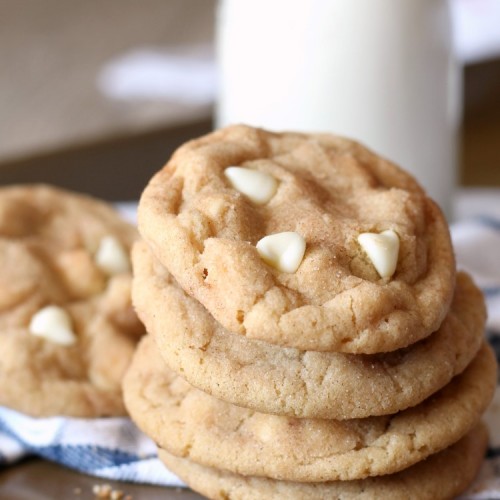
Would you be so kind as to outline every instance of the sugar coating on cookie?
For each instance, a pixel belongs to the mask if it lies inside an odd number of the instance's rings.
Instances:
[[[169,369],[159,354],[153,338],[146,338],[140,343],[124,381],[124,398],[130,415],[137,425],[161,447],[178,456],[187,457],[201,464],[247,475],[263,476],[283,480],[312,482],[338,480],[351,480],[397,472],[455,443],[475,426],[491,400],[496,387],[496,359],[490,348],[485,344],[468,368],[443,389],[419,405],[393,415],[341,421],[328,419],[299,419],[266,414],[232,405],[194,388]]]
[[[277,499],[298,500],[336,499],[349,500],[399,500],[403,499],[442,500],[453,498],[463,492],[472,482],[480,469],[487,446],[488,436],[484,425],[480,424],[456,444],[399,473],[354,481],[338,481],[314,483],[303,483],[283,481],[231,473],[226,471],[202,466],[186,458],[179,458],[160,448],[159,456],[171,472],[175,473],[193,489],[209,498],[239,500],[273,500]]]
[[[108,204],[86,196],[43,185],[5,187],[0,189],[0,349],[0,404],[34,416],[65,415],[79,417],[125,415],[121,389],[121,380],[137,343],[144,330],[133,310],[131,302],[131,273],[121,268],[119,273],[105,271],[95,258],[103,241],[111,237],[126,256],[137,237],[135,229],[127,223]]]
[[[199,301],[228,331],[282,346],[309,350],[366,353],[386,352],[407,346],[437,330],[445,315],[452,297],[455,279],[455,264],[447,224],[441,212],[411,176],[353,141],[326,134],[273,133],[245,126],[232,126],[188,143],[177,150],[164,168],[154,176],[143,193],[139,206],[139,229],[156,256],[188,293]],[[285,272],[262,259],[256,244],[266,236],[293,231],[305,239],[306,251],[296,272]],[[276,192],[262,204],[256,203],[227,180],[226,170],[234,166],[266,174],[277,180]],[[366,233],[380,234],[388,230],[398,235],[398,251],[390,250],[381,260],[360,246],[359,236]],[[392,269],[397,252],[397,264],[392,274]]]
[[[156,260],[145,242],[137,242],[132,251],[134,272],[133,301],[139,315],[149,333],[154,337],[160,351],[168,365],[193,385],[221,399],[259,411],[298,417],[349,419],[388,414],[416,405],[449,382],[451,378],[463,371],[477,352],[483,339],[486,314],[484,298],[469,276],[459,272],[453,301],[448,314],[438,331],[414,345],[390,353],[371,355],[355,355],[284,348],[230,333],[215,320],[202,305],[184,292],[177,284],[171,274]]]

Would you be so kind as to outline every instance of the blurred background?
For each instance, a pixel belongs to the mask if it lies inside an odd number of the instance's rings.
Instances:
[[[275,128],[325,129],[354,136],[408,168],[415,159],[414,172],[429,188],[444,187],[442,203],[451,219],[450,193],[456,198],[455,217],[462,218],[494,211],[500,221],[500,9],[499,0],[367,0],[0,0],[0,184],[46,182],[116,201],[137,200],[145,184],[181,143],[210,131],[216,125],[242,120]],[[33,461],[9,469],[9,485],[22,493],[18,498],[61,498],[61,488],[76,493],[75,484],[90,491],[95,481],[49,463]],[[499,307],[492,283],[498,283],[498,252],[494,251],[494,239],[481,239],[483,233],[463,230],[454,233],[459,262],[479,275],[479,283],[489,290],[490,315]],[[126,485],[135,498],[165,498],[165,490]],[[195,494],[171,492],[186,499]]]
[[[152,173],[162,166],[174,148],[186,140],[209,131],[213,126],[217,99],[221,99],[224,74],[217,70],[215,35],[217,1],[212,0],[90,0],[69,2],[65,0],[0,0],[0,184],[44,181],[91,193],[112,200],[136,199]],[[452,50],[460,76],[458,95],[460,120],[456,177],[459,186],[500,187],[500,0],[452,0],[450,13],[453,27]],[[250,29],[250,50],[253,46],[251,36],[259,37],[259,16],[247,20]],[[234,13],[225,13],[223,21],[235,28]],[[280,25],[277,21],[274,36],[280,41]],[[231,117],[221,118],[219,109],[218,122],[231,121]],[[445,0],[430,0],[431,4],[443,4]],[[322,39],[323,51],[329,41]],[[223,90],[228,95],[226,80]],[[242,68],[247,63],[242,56]]]

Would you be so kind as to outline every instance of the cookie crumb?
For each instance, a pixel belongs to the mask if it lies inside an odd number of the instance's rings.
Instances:
[[[110,485],[108,484],[104,484],[100,485],[94,485],[92,491],[96,498],[101,498],[106,499],[110,498],[111,492],[112,494],[112,489]]]
[[[111,492],[110,499],[111,500],[122,500],[124,496],[124,492],[120,490],[114,490]]]

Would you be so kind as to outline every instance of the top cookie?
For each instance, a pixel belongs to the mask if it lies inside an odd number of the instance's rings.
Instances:
[[[108,416],[125,414],[121,391],[121,381],[143,329],[131,306],[131,276],[128,252],[137,235],[134,228],[122,220],[110,206],[88,197],[46,186],[20,186],[0,189],[0,362],[0,404],[34,416],[65,415],[80,417]]]
[[[455,280],[455,264],[447,225],[441,212],[411,176],[353,141],[329,135],[276,134],[244,126],[232,126],[185,144],[150,182],[143,193],[139,207],[139,229],[157,257],[187,292],[202,303],[217,320],[229,331],[278,345],[308,350],[366,353],[386,352],[407,346],[437,330],[449,307]],[[268,235],[292,231],[301,236],[280,241],[257,243]],[[249,169],[235,180],[230,165]],[[252,170],[269,174],[261,179],[252,176]],[[301,261],[300,237],[305,241],[305,252]]]

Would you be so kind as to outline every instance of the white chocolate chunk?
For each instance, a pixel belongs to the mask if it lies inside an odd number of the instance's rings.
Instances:
[[[392,276],[396,270],[399,252],[399,238],[396,232],[392,230],[386,230],[379,234],[373,233],[363,233],[358,236],[358,242],[366,253],[373,264],[379,275],[383,278],[388,278]]]
[[[111,276],[131,271],[130,270],[130,262],[128,254],[118,240],[112,236],[107,236],[101,239],[98,249],[95,255],[95,261],[98,267],[107,274]]]
[[[276,192],[278,184],[277,180],[269,174],[259,171],[241,167],[227,167],[224,172],[225,175],[232,187],[249,198],[253,202],[257,204],[265,204],[273,197]]]
[[[30,322],[29,329],[30,333],[55,343],[67,346],[75,343],[77,339],[72,327],[71,319],[68,313],[62,308],[57,306],[51,305],[43,308],[33,315]]]
[[[304,238],[296,232],[283,232],[264,237],[256,245],[257,250],[261,258],[268,264],[283,272],[293,273],[297,270],[301,263],[305,252],[306,244]]]

